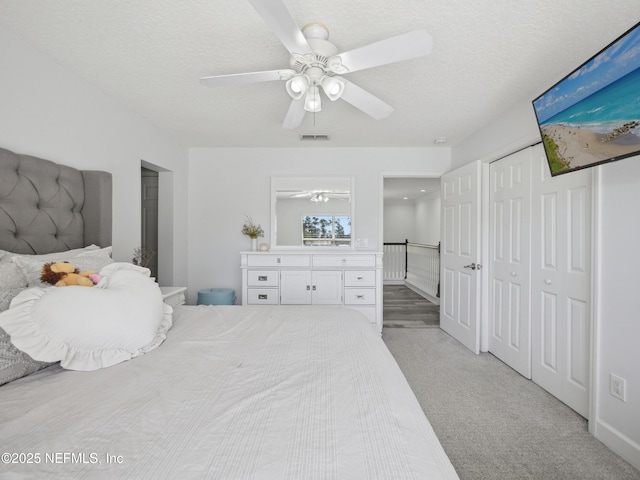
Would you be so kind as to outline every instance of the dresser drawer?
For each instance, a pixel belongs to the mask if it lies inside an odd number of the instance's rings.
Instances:
[[[345,288],[344,292],[345,302],[344,300],[345,305],[374,305],[376,298],[376,288]]]
[[[262,304],[269,305],[277,305],[278,303],[279,290],[276,288],[249,288],[247,291],[247,304],[252,305],[258,305]]]
[[[311,265],[310,255],[279,255],[270,253],[268,254],[251,254],[247,255],[247,265],[251,267],[253,266],[274,267],[287,267],[291,266],[298,267],[307,267]]]
[[[313,255],[313,267],[375,267],[376,261],[375,255],[350,255]]]
[[[376,273],[374,270],[357,271],[358,270],[344,270],[345,286],[348,287],[356,287],[360,286],[365,287],[375,287]]]
[[[268,270],[264,271],[252,270],[247,270],[247,285],[250,287],[277,287],[279,284],[279,270]]]

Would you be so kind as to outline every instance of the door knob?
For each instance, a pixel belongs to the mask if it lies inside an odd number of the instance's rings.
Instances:
[[[469,265],[465,265],[464,268],[469,268],[473,270],[480,269],[481,267],[481,265],[479,264],[473,263]]]

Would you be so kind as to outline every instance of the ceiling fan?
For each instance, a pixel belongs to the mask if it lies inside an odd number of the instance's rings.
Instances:
[[[310,191],[303,191],[290,194],[288,198],[298,198],[309,199],[310,201],[320,203],[329,201],[331,199],[345,200],[349,200],[350,196],[350,192],[338,192],[330,190],[314,190]]]
[[[200,78],[202,83],[209,86],[226,86],[279,80],[286,81],[286,90],[292,99],[282,127],[292,130],[300,125],[306,112],[320,112],[322,100],[320,94],[320,88],[331,101],[342,99],[377,120],[390,116],[393,108],[375,96],[341,76],[347,73],[424,56],[430,53],[433,40],[425,30],[416,30],[338,54],[337,48],[328,41],[328,29],[324,25],[315,23],[306,25],[301,31],[282,0],[248,0],[254,8],[276,35],[290,54],[290,68],[275,70],[212,76]]]

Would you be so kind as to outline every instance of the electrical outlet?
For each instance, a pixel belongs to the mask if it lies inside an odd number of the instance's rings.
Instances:
[[[356,247],[359,248],[366,248],[368,245],[368,239],[366,238],[362,239],[357,239],[356,242]]]
[[[614,374],[610,374],[610,392],[612,396],[618,398],[624,402],[626,401],[626,380]]]

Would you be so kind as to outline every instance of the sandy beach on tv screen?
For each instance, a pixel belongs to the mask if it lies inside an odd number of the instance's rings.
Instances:
[[[606,141],[606,135],[596,133],[586,128],[572,128],[556,124],[542,126],[542,133],[552,139],[558,147],[558,155],[569,164],[569,169],[585,166],[615,157],[627,155],[640,150],[640,137],[628,132]]]

